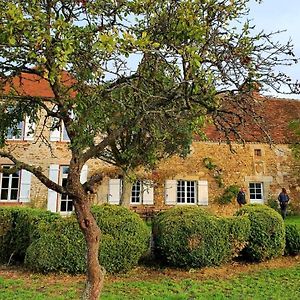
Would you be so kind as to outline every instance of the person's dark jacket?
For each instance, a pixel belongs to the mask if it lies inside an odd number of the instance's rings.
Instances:
[[[237,202],[240,204],[246,204],[246,197],[245,192],[241,191],[239,191],[237,197]]]
[[[289,199],[289,198],[288,194],[281,192],[278,197],[278,202],[279,200],[280,204],[286,205],[288,203]]]

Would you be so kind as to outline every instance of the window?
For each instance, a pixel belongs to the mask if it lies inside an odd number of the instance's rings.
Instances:
[[[61,122],[61,126],[60,124],[59,128],[55,128],[55,129],[50,131],[50,141],[56,141],[69,142],[70,140],[68,135],[64,124],[62,120]]]
[[[20,184],[20,173],[19,171],[13,174],[5,174],[3,173],[1,177],[1,201],[18,201]],[[8,169],[11,167],[7,166],[3,166],[4,169]]]
[[[64,194],[63,193],[60,197],[60,207],[59,211],[62,212],[72,212],[73,208],[72,198],[71,200],[68,195]],[[60,169],[61,185],[64,187],[66,187],[68,174],[69,174],[69,167],[67,166],[61,166]]]
[[[208,182],[205,180],[199,180],[197,181],[193,180],[187,181],[189,180],[170,180],[165,180],[165,203],[168,205],[185,204],[189,204],[208,205]]]
[[[184,203],[189,204],[196,203],[197,194],[196,185],[196,181],[189,181],[179,180],[181,181],[177,181],[177,203]]]
[[[19,122],[16,129],[9,128],[7,134],[7,139],[10,140],[22,140],[24,136],[24,122]]]
[[[249,187],[250,203],[263,203],[263,183],[259,182],[261,183],[249,183]]]
[[[138,204],[142,202],[142,196],[141,192],[142,188],[142,183],[139,179],[138,181],[134,182],[132,186],[131,199],[131,203],[134,204]]]
[[[254,156],[257,157],[261,157],[262,156],[262,152],[261,149],[254,149]]]

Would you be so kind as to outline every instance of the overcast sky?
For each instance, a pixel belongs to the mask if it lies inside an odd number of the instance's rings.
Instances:
[[[260,4],[252,0],[250,7],[250,13],[249,18],[258,30],[264,30],[267,32],[281,30],[287,30],[276,38],[282,43],[286,42],[291,38],[294,45],[294,52],[296,57],[300,58],[300,0],[265,0]],[[293,80],[298,80],[300,83],[300,65],[299,63],[283,71],[291,76]],[[280,95],[279,93],[278,97],[287,98],[295,98],[300,99],[300,95]],[[276,95],[273,91],[271,94]]]

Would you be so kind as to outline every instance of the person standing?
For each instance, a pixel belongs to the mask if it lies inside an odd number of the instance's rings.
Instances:
[[[280,206],[281,210],[281,214],[284,220],[286,218],[288,202],[289,202],[289,197],[287,193],[285,188],[282,188],[282,190],[278,197],[278,199]]]
[[[246,198],[245,189],[243,186],[238,193],[237,196],[237,201],[240,207],[242,207],[242,205],[246,204]]]

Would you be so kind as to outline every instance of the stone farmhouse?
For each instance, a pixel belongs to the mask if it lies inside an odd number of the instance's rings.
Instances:
[[[232,141],[231,149],[219,133],[211,126],[206,130],[207,140],[205,141],[195,139],[192,145],[190,154],[184,159],[176,156],[161,162],[156,169],[151,172],[138,171],[137,176],[138,180],[133,183],[130,201],[131,208],[142,214],[163,210],[176,205],[201,205],[220,214],[230,214],[238,208],[235,201],[228,205],[221,205],[217,203],[216,199],[223,194],[226,187],[233,185],[244,186],[247,191],[247,201],[251,203],[266,203],[271,199],[276,199],[282,187],[286,188],[290,195],[292,205],[299,208],[300,191],[298,166],[291,153],[290,144],[295,138],[288,128],[289,121],[300,117],[300,102],[296,100],[265,98],[261,107],[261,112],[268,126],[268,131],[272,139],[271,144],[266,141],[262,133],[256,130],[254,124],[248,124],[244,129],[245,143],[239,143]],[[51,146],[51,153],[48,146],[39,140],[42,124],[30,125],[26,119],[19,124],[20,133],[16,136],[11,132],[7,133],[7,147],[23,161],[41,166],[44,173],[48,175],[50,179],[63,185],[68,175],[68,164],[70,156],[68,149],[68,137],[62,123],[59,130],[51,131],[47,128],[43,128],[43,133]],[[65,196],[48,189],[27,171],[23,171],[10,175],[0,174],[0,189],[1,195],[0,206],[9,205],[23,205],[46,209],[66,215],[72,211],[72,200]],[[107,175],[99,187],[94,199],[95,203],[107,203],[118,204],[120,200],[122,179],[118,170],[101,161],[90,161],[82,170],[81,179],[84,183],[87,177],[101,169]],[[24,74],[22,80],[14,79],[14,87],[23,95],[27,95],[47,98],[53,95],[45,80],[36,80],[33,75]],[[0,157],[0,165],[5,166],[10,165],[11,161]]]

